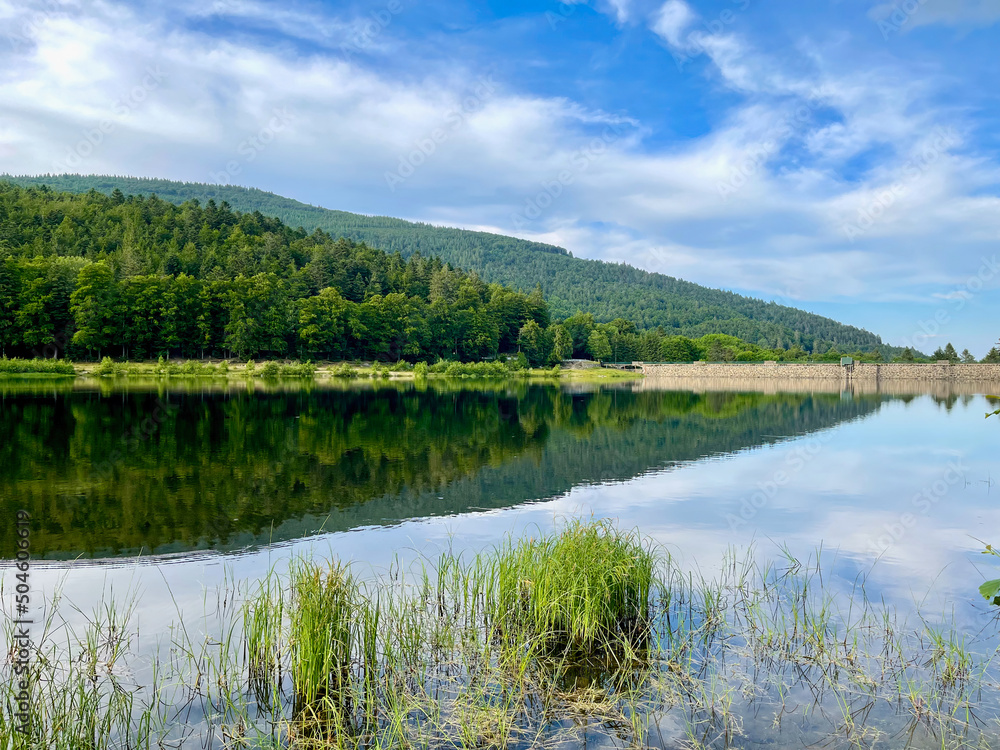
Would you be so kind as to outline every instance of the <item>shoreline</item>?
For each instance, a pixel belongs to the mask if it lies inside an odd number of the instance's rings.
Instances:
[[[25,372],[0,372],[0,379],[19,380],[58,380],[83,378],[115,380],[138,378],[243,380],[248,379],[335,381],[380,380],[413,381],[418,379],[413,369],[392,370],[390,364],[378,363],[326,362],[314,365],[315,369],[311,374],[281,374],[272,378],[261,371],[272,361],[281,366],[302,366],[300,362],[289,360],[261,360],[248,369],[247,363],[211,359],[198,360],[170,360],[167,364],[176,369],[170,372],[162,372],[157,361],[141,361],[116,363],[122,371],[114,373],[100,373],[101,362],[70,362],[75,373]],[[559,369],[533,368],[521,371],[512,371],[501,377],[472,374],[457,375],[429,372],[424,379],[433,380],[507,381],[512,380],[553,380],[575,382],[631,381],[643,379],[642,373],[611,368],[592,367]],[[352,375],[345,377],[337,371],[345,365],[353,369]],[[189,363],[195,363],[192,371],[180,370]],[[224,369],[219,367],[226,361]]]

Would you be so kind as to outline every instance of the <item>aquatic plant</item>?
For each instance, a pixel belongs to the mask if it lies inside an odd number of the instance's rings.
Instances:
[[[524,631],[548,646],[586,652],[618,650],[633,641],[637,633],[648,632],[650,597],[656,577],[657,557],[635,532],[624,532],[605,521],[593,523],[573,521],[560,532],[510,543],[501,549],[495,560],[496,597],[494,617],[506,632]]]
[[[330,691],[339,688],[350,664],[353,645],[353,624],[358,604],[354,582],[344,565],[336,563],[325,569],[312,562],[297,561],[291,571],[292,605],[290,611],[291,676],[295,693],[304,706],[313,705]]]
[[[172,627],[165,652],[143,667],[132,648],[133,603],[108,600],[79,635],[54,617],[59,605],[54,601],[34,658],[32,733],[27,739],[14,734],[9,710],[0,710],[0,736],[14,738],[11,747],[116,748],[171,746],[179,740],[222,738],[225,747],[284,747],[294,750],[440,749],[551,746],[600,733],[621,746],[740,748],[772,743],[842,747],[879,747],[891,736],[905,737],[909,747],[992,747],[1000,742],[996,724],[980,720],[999,709],[993,647],[970,639],[953,623],[922,617],[915,627],[899,621],[890,607],[867,600],[863,581],[842,599],[826,588],[819,560],[798,560],[786,549],[778,563],[755,563],[752,553],[729,555],[718,578],[705,581],[679,571],[669,556],[635,531],[621,530],[612,523],[572,521],[555,531],[514,538],[468,559],[447,550],[433,563],[391,564],[388,574],[361,575],[341,562],[293,558],[286,574],[271,571],[258,583],[229,582],[218,595],[217,626],[208,634],[190,631],[183,618]],[[6,678],[0,688],[0,706],[16,705],[15,682]]]

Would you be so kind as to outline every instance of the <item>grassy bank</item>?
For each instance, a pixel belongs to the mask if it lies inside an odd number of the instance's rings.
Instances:
[[[340,562],[294,559],[287,572],[218,595],[218,632],[195,633],[182,623],[172,627],[168,655],[139,657],[130,650],[130,620],[135,603],[106,602],[82,632],[69,635],[52,613],[32,660],[31,737],[13,736],[12,748],[153,747],[190,736],[221,739],[223,747],[314,748],[492,748],[573,745],[601,737],[619,746],[731,748],[759,746],[900,747],[991,747],[1000,741],[995,721],[997,698],[991,648],[977,651],[946,622],[923,617],[910,625],[857,589],[843,602],[825,589],[821,570],[789,558],[781,568],[733,557],[718,580],[697,580],[678,571],[667,554],[639,535],[607,524],[573,523],[557,532],[512,540],[470,559],[447,552],[434,563],[369,576]],[[6,679],[2,703],[16,706],[15,681]],[[0,737],[12,737],[9,711],[0,720]]]
[[[641,378],[640,374],[611,369],[562,370],[558,365],[552,368],[520,368],[499,362],[484,362],[466,363],[443,361],[434,364],[405,362],[387,363],[355,363],[349,362],[316,364],[308,362],[274,360],[261,362],[198,361],[119,362],[105,357],[100,363],[58,363],[65,374],[77,373],[86,376],[116,378],[141,377],[191,377],[210,378],[253,377],[270,379],[289,378],[307,378],[349,380],[365,379],[382,380],[394,379],[409,380],[440,379],[487,380],[523,379],[542,380],[566,380],[578,382],[591,382]]]
[[[64,360],[42,359],[9,359],[5,357],[0,359],[0,376],[8,375],[25,376],[72,376],[76,374],[73,364]]]

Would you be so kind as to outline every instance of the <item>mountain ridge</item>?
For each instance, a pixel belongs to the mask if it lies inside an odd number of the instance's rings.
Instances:
[[[455,267],[475,272],[488,282],[499,282],[526,292],[540,284],[554,317],[567,317],[581,310],[592,313],[599,322],[625,317],[643,328],[663,327],[667,332],[693,337],[722,332],[768,348],[799,345],[808,351],[821,353],[830,350],[871,352],[877,349],[888,358],[904,350],[887,344],[870,331],[802,310],[636,268],[628,264],[578,258],[559,246],[480,231],[454,228],[372,214],[360,214],[314,206],[256,188],[108,175],[2,175],[0,179],[28,187],[47,186],[55,190],[82,193],[93,189],[109,195],[115,188],[126,194],[155,194],[161,199],[178,205],[188,200],[226,202],[235,210],[278,217],[286,224],[311,231],[318,229],[400,255],[436,256]]]

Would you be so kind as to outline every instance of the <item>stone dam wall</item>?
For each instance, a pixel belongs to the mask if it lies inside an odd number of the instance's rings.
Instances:
[[[1000,391],[1000,364],[922,364],[900,363],[883,364],[855,363],[852,370],[835,363],[762,363],[758,362],[662,364],[636,362],[632,365],[647,377],[661,379],[709,379],[716,381],[729,379],[748,380],[815,381],[877,385],[883,383],[907,381],[940,382],[959,384],[997,384]]]

